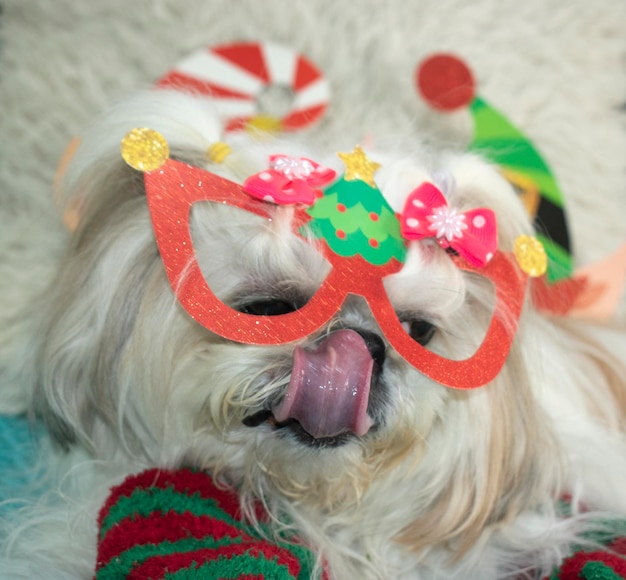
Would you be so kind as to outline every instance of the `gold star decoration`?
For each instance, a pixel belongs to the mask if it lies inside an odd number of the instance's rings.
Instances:
[[[363,151],[360,146],[356,146],[351,153],[337,153],[344,163],[346,167],[346,171],[344,177],[345,181],[361,180],[372,187],[376,186],[374,180],[374,174],[382,165],[370,160]]]

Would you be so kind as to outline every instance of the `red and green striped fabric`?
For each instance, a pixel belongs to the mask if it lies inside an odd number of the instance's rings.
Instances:
[[[551,575],[543,580],[621,580],[626,579],[626,518],[616,516],[595,522],[594,528],[583,535],[582,540],[586,543],[574,547],[574,553],[563,561],[560,566],[554,569]],[[565,497],[559,503],[557,508],[564,517],[569,517],[571,513],[570,499]]]
[[[559,568],[555,570],[548,580],[622,580],[626,578],[626,559],[623,555],[610,553],[605,551],[599,552],[596,551],[592,552],[578,552],[569,558],[567,558]]]
[[[113,489],[98,517],[99,541],[95,580],[195,580],[210,579],[237,580],[309,580],[314,577],[314,555],[304,546],[298,543],[274,542],[262,537],[242,520],[237,495],[231,491],[218,488],[205,473],[184,469],[169,471],[152,469],[130,477]],[[613,580],[626,579],[626,519],[614,518],[598,523],[597,529],[583,538],[589,542],[586,546],[581,546],[544,580]],[[565,500],[559,504],[564,518],[570,516],[569,503]]]
[[[274,543],[264,539],[242,520],[237,497],[234,493],[218,488],[206,474],[186,469],[167,471],[152,469],[130,477],[113,489],[98,518],[100,532],[95,580],[127,579],[132,580],[186,580],[190,579],[259,580],[267,579],[286,580],[308,580],[314,576],[314,559],[310,551],[301,545],[284,542]]]

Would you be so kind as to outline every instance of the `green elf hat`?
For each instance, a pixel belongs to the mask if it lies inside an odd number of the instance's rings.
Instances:
[[[467,148],[500,165],[503,173],[520,194],[525,205],[534,222],[537,237],[544,247],[548,258],[548,268],[546,274],[546,283],[551,284],[573,276],[573,261],[562,193],[548,165],[530,140],[503,115],[475,93],[475,81],[469,68],[458,57],[448,54],[436,54],[426,59],[419,65],[416,75],[416,82],[421,95],[430,106],[442,112],[451,112],[464,107],[468,108],[474,120],[474,137]]]

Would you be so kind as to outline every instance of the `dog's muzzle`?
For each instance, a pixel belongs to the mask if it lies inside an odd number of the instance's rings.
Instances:
[[[370,430],[374,423],[368,412],[368,405],[372,380],[380,371],[385,357],[385,346],[379,335],[348,329],[341,329],[331,333],[313,349],[295,348],[290,384],[282,400],[272,410],[275,420],[280,424],[295,420],[305,432],[315,439],[328,439],[347,433],[363,436]]]

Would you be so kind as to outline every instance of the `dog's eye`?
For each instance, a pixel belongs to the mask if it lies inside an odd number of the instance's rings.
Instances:
[[[244,313],[260,316],[273,316],[285,314],[296,311],[297,307],[294,303],[283,300],[275,299],[268,299],[251,302],[240,307],[239,310]]]
[[[426,346],[432,339],[436,331],[436,327],[425,320],[419,319],[402,322],[403,327],[412,338],[422,346]]]

